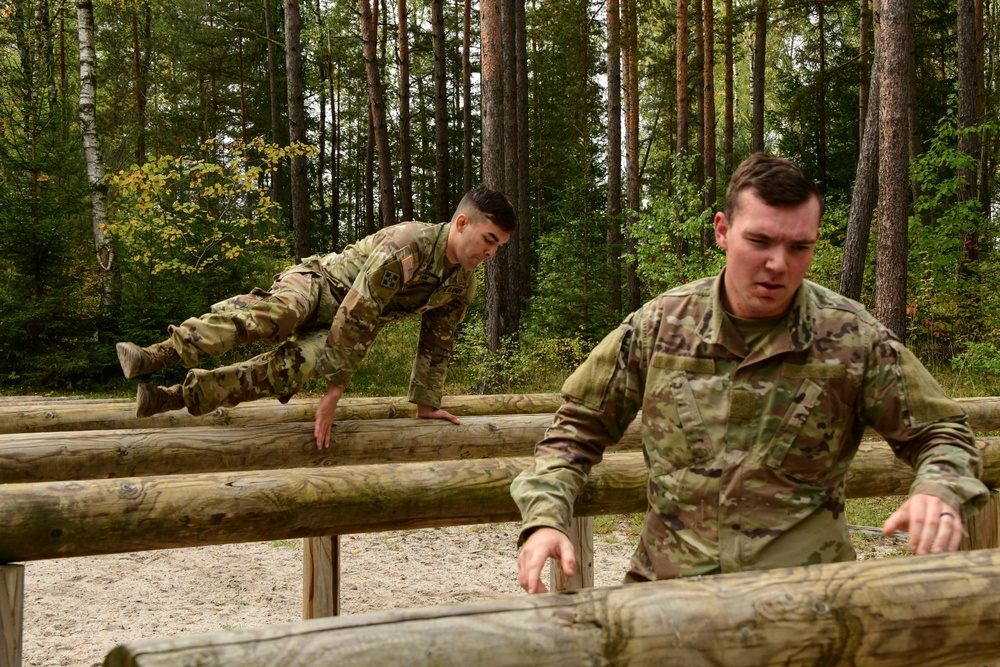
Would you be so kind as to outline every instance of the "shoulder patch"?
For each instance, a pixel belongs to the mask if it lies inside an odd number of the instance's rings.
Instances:
[[[400,275],[387,269],[383,274],[381,282],[382,286],[388,289],[395,289],[400,280]]]

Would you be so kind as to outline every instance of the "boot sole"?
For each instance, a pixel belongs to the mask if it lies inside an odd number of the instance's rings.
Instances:
[[[141,375],[138,371],[141,366],[142,359],[136,345],[125,342],[120,342],[116,344],[116,350],[117,354],[123,374],[126,379],[132,379]]]

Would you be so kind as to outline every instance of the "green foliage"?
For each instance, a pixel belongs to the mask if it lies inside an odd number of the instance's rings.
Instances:
[[[591,345],[579,336],[568,338],[536,338],[525,332],[518,344],[509,339],[502,340],[500,350],[495,353],[489,352],[482,317],[476,316],[466,322],[459,333],[448,383],[455,393],[481,393],[484,386],[497,393],[557,392],[564,380],[589,353]]]
[[[959,133],[952,113],[939,122],[936,134],[929,140],[928,150],[911,163],[911,175],[920,192],[909,226],[908,320],[910,340],[928,357],[950,357],[954,349],[979,340],[981,336],[999,331],[1000,283],[992,270],[994,259],[989,253],[983,253],[978,262],[970,262],[971,246],[995,237],[995,223],[985,216],[977,198],[960,201],[957,195],[965,180],[962,170],[976,171],[975,161],[957,148]],[[996,124],[985,124],[962,132],[995,133]]]
[[[687,175],[695,162],[693,157],[686,162],[676,161],[671,180],[671,189],[650,200],[647,208],[631,231],[637,241],[638,271],[648,292],[654,294],[718,272],[724,263],[724,257],[715,242],[712,224],[714,212],[704,207],[705,189],[698,187]]]
[[[168,272],[184,275],[209,272],[223,262],[236,262],[248,251],[266,251],[283,246],[286,240],[276,235],[277,226],[273,220],[277,205],[261,187],[264,174],[273,172],[277,163],[292,154],[312,154],[312,149],[306,146],[276,147],[257,139],[245,145],[241,142],[219,145],[211,140],[202,146],[205,156],[200,158],[163,156],[110,177],[109,182],[116,190],[115,205],[106,231],[114,237],[126,256],[136,264],[146,265],[152,275]]]

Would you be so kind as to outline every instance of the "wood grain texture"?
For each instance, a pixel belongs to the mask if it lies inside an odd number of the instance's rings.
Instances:
[[[21,667],[23,647],[24,580],[24,565],[0,565],[0,667]]]
[[[499,667],[605,665],[680,667],[851,666],[905,667],[980,664],[1000,655],[1000,549],[902,559],[886,559],[666,581],[647,584],[369,614],[196,636],[132,642],[115,648],[105,660],[104,667],[163,667],[180,665],[313,667],[318,664],[391,667],[415,665]]]
[[[219,408],[209,414],[195,417],[184,411],[176,411],[141,419],[135,418],[135,402],[117,399],[52,401],[48,399],[36,401],[16,401],[0,402],[0,433],[20,433],[60,431],[221,426],[265,424],[314,421],[318,399],[293,399],[285,405],[276,400],[264,400],[246,403],[233,408]],[[562,402],[558,394],[508,394],[504,395],[477,395],[445,396],[441,407],[458,416],[514,414],[553,413]],[[341,400],[335,417],[340,420],[383,419],[415,416],[415,406],[404,397],[348,398]]]
[[[0,563],[29,560],[191,546],[517,520],[520,516],[509,494],[510,481],[531,463],[530,458],[494,458],[469,460],[187,474],[0,485]],[[593,471],[575,506],[577,516],[646,511],[646,466],[640,453],[609,454]],[[906,494],[914,473],[893,457],[887,445],[869,445],[860,450],[847,475],[847,497]],[[986,450],[988,466],[985,477],[994,487],[1000,474],[1000,440],[993,440]]]

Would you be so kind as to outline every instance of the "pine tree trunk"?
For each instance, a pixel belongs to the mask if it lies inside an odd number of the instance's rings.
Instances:
[[[734,64],[733,41],[733,0],[725,0],[726,14],[725,29],[725,92],[724,149],[724,162],[725,176],[723,180],[727,181],[735,168],[734,149],[734,131],[735,127],[734,110]]]
[[[370,0],[359,0],[362,36],[373,136],[378,155],[378,168],[381,198],[380,203],[382,226],[387,227],[395,224],[395,202],[393,178],[383,90],[376,51],[377,30],[372,11]]]
[[[289,138],[291,144],[306,143],[304,100],[304,86],[300,34],[301,22],[298,0],[285,0],[285,47],[289,126]],[[310,226],[310,207],[306,157],[297,151],[292,154],[290,163],[291,204],[295,251],[297,261],[312,254]]]
[[[397,0],[398,37],[399,41],[399,66],[400,88],[399,114],[400,124],[400,153],[401,169],[400,184],[401,214],[404,221],[414,220],[413,202],[411,145],[410,132],[410,84],[409,80],[410,70],[407,0]]]
[[[878,50],[876,47],[870,77],[871,85],[865,125],[866,131],[862,140],[847,228],[838,287],[839,293],[851,299],[860,300],[862,292],[871,225],[878,191],[878,158],[879,106],[880,90],[878,70]]]
[[[481,137],[482,155],[482,181],[484,186],[502,191],[505,182],[504,155],[503,78],[502,10],[501,0],[481,0],[481,67],[482,133]],[[501,275],[507,269],[496,257],[485,265],[485,276],[484,315],[488,350],[494,352],[499,349],[501,328],[500,319],[500,305]]]
[[[978,134],[972,132],[961,132],[972,128],[976,125],[980,86],[977,66],[978,54],[976,39],[976,15],[975,0],[958,0],[957,24],[958,40],[958,128],[960,132],[958,140],[958,149],[967,155],[972,164],[978,164],[980,147]],[[960,265],[960,275],[966,279],[974,278],[976,264],[978,259],[979,233],[977,226],[971,224],[962,234],[962,259]],[[958,204],[977,200],[978,176],[974,167],[961,169],[959,174],[963,181],[957,193]]]
[[[271,0],[264,0],[265,28],[266,32],[269,85],[269,95],[271,118],[271,143],[279,146],[282,142],[281,137],[280,108],[279,101],[276,41],[272,13]],[[271,175],[272,183],[272,201],[281,202],[281,182],[282,178],[280,165],[276,165],[275,170]]]
[[[442,221],[450,219],[451,208],[449,200],[450,187],[449,183],[448,140],[448,116],[447,81],[445,51],[445,32],[443,10],[443,0],[431,0],[432,24],[432,46],[434,62],[433,72],[434,88],[435,148],[435,221]]]
[[[689,134],[688,125],[689,117],[688,50],[689,46],[688,11],[688,0],[677,0],[676,57],[677,143],[677,154],[683,158],[688,154]]]
[[[883,0],[879,17],[879,78],[880,82],[879,109],[879,191],[878,203],[879,219],[875,302],[874,315],[901,340],[905,340],[906,324],[907,237],[909,198],[908,178],[909,136],[908,92],[913,75],[910,57],[913,42],[910,0]]]
[[[608,90],[608,229],[606,237],[607,251],[607,266],[606,289],[608,293],[608,308],[611,314],[622,315],[621,227],[622,197],[621,168],[621,56],[620,39],[619,0],[607,0],[608,51],[607,56]]]
[[[503,107],[504,177],[503,191],[516,207],[519,182],[519,165],[516,158],[518,149],[518,134],[516,56],[516,4],[524,0],[502,0],[501,12],[502,18]],[[518,281],[520,264],[520,230],[515,230],[507,244],[500,248],[494,261],[505,267],[501,276],[500,307],[500,336],[505,337],[517,335],[520,323],[520,286]]]
[[[473,143],[472,108],[471,77],[471,0],[464,0],[463,7],[463,38],[462,61],[463,131],[463,192],[467,192],[472,189],[474,180],[473,175],[473,157],[472,153]]]
[[[866,76],[868,69],[864,65],[867,60],[867,53],[870,48],[869,39],[871,15],[869,0],[861,0],[860,11],[859,42],[859,50],[861,66],[859,68],[859,145],[863,144],[865,135],[871,84]]]
[[[96,123],[97,93],[95,36],[92,0],[76,0],[80,57],[80,82],[79,115],[88,182],[91,194],[92,228],[97,261],[101,278],[101,308],[107,312],[116,309],[118,305],[115,286],[120,279],[110,239],[103,230],[108,221],[107,197],[108,185],[105,179],[105,170]]]
[[[707,185],[705,207],[711,210],[715,210],[717,193],[716,172],[716,121],[714,72],[715,66],[714,11],[714,5],[713,0],[705,0],[703,16],[704,30],[704,64],[703,68],[704,90],[704,119],[703,123],[705,136],[704,147],[704,176]]]
[[[768,0],[757,0],[755,22],[756,26],[752,81],[752,152],[764,151],[764,95],[766,64],[765,65]]]
[[[515,206],[519,223],[517,232],[518,254],[517,287],[522,304],[531,296],[531,269],[530,182],[528,166],[530,161],[528,124],[529,111],[526,9],[526,0],[515,0],[515,34],[517,107],[516,118],[518,126],[517,139],[517,160],[518,170],[516,200]]]
[[[627,295],[629,312],[637,310],[641,304],[641,297],[637,266],[637,244],[635,235],[630,232],[636,223],[641,201],[639,163],[638,38],[636,0],[624,0],[623,7],[624,11],[623,24],[627,55],[626,93],[626,134],[627,152],[626,161],[628,218],[627,223],[628,234],[627,251],[628,260],[627,269]]]

